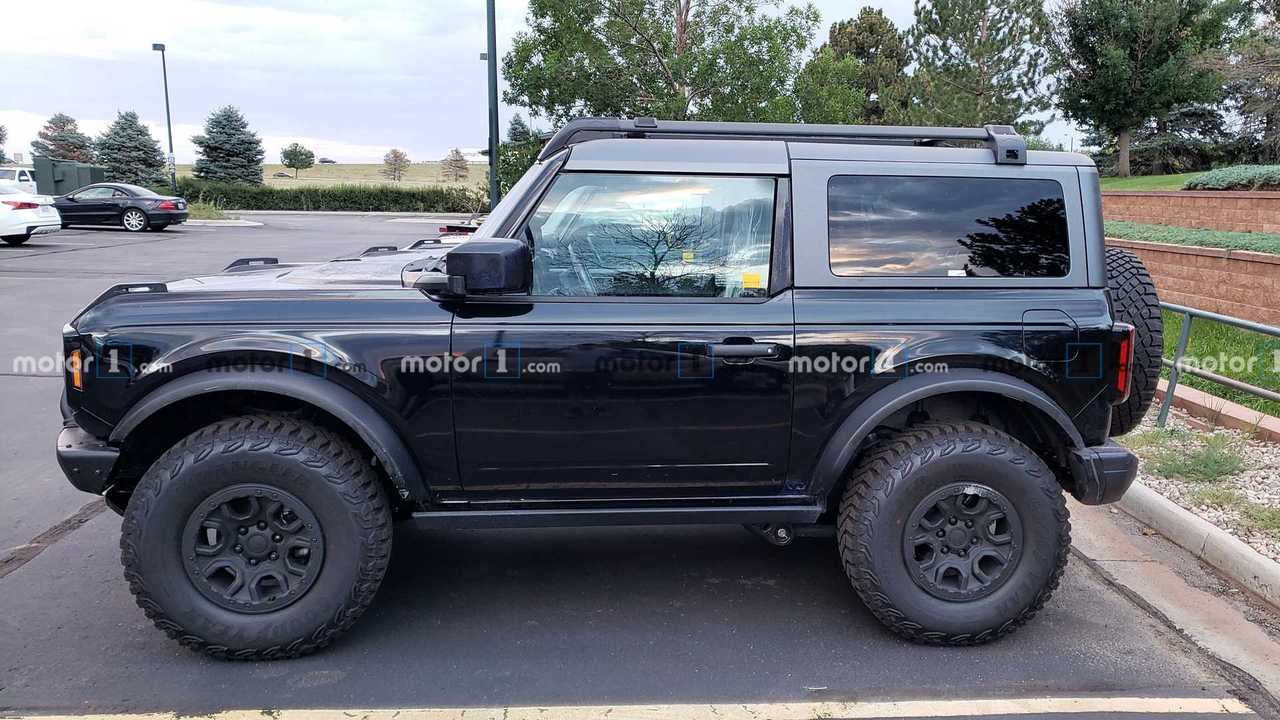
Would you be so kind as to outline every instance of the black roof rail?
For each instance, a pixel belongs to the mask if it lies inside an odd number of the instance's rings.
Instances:
[[[1026,141],[1009,125],[989,125],[979,128],[763,123],[684,121],[659,121],[654,118],[582,118],[571,120],[550,137],[537,158],[543,160],[571,145],[603,138],[634,138],[661,137],[693,138],[714,136],[723,139],[746,139],[929,145],[950,141],[974,141],[983,143],[994,152],[996,164],[1024,165],[1027,159]]]

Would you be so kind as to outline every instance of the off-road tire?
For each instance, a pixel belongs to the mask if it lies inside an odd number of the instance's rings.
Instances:
[[[350,628],[371,603],[388,566],[392,537],[391,512],[382,486],[369,463],[344,439],[310,422],[277,415],[249,415],[216,422],[193,433],[165,452],[147,471],[131,497],[124,518],[120,549],[125,576],[138,604],[155,625],[184,646],[221,659],[260,660],[296,657],[321,649]],[[323,561],[313,582],[298,598],[282,608],[251,614],[220,607],[200,592],[188,573],[180,539],[190,518],[213,494],[241,483],[264,484],[302,500],[313,513],[323,534]]]
[[[1110,436],[1123,435],[1139,425],[1153,401],[1162,366],[1163,342],[1162,318],[1155,286],[1146,268],[1135,254],[1119,248],[1106,248],[1107,281],[1113,304],[1116,320],[1133,325],[1135,329],[1134,360],[1131,375],[1131,390],[1129,399],[1113,408]]]
[[[1033,617],[1047,602],[1058,585],[1066,565],[1070,543],[1070,524],[1063,493],[1052,471],[1031,449],[1012,437],[984,424],[970,423],[929,423],[912,427],[877,445],[861,458],[846,485],[837,520],[837,545],[844,570],[862,601],[887,628],[910,641],[936,645],[976,645],[1008,635]],[[1020,516],[1023,542],[1020,558],[1005,581],[987,596],[962,602],[942,600],[921,588],[911,574],[903,545],[904,528],[914,509],[934,492],[957,482],[978,482],[1003,494]]]

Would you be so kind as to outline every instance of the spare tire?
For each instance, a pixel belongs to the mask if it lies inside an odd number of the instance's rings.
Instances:
[[[1163,349],[1162,318],[1155,287],[1150,275],[1138,257],[1133,253],[1117,248],[1106,248],[1107,280],[1116,320],[1133,325],[1136,331],[1130,395],[1125,402],[1113,408],[1110,436],[1123,435],[1139,425],[1153,400],[1160,375]]]

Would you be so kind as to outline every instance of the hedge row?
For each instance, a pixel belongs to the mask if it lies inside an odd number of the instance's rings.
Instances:
[[[487,193],[478,189],[454,187],[400,187],[392,185],[359,185],[311,186],[284,188],[259,185],[213,183],[182,177],[178,182],[178,195],[193,203],[200,202],[231,210],[374,211],[399,212],[478,212],[487,206]]]
[[[1269,190],[1280,189],[1280,165],[1238,165],[1208,171],[1190,179],[1184,184],[1184,189],[1191,190]]]
[[[1234,250],[1243,250],[1274,254],[1280,254],[1280,235],[1221,231],[1136,223],[1124,221],[1106,221],[1105,226],[1105,236],[1123,239]]]

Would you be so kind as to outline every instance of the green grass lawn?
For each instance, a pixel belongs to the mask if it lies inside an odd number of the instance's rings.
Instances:
[[[1232,250],[1246,250],[1280,255],[1280,234],[1233,232],[1136,223],[1124,221],[1105,221],[1105,234],[1110,237],[1132,240],[1217,248]]]
[[[1203,319],[1195,319],[1185,355],[1201,360],[1198,368],[1275,391],[1280,391],[1280,339]],[[1280,416],[1280,404],[1182,373],[1178,382],[1274,416]],[[1164,357],[1173,358],[1181,331],[1183,316],[1164,310]],[[1240,358],[1244,369],[1230,367],[1234,358]],[[1167,379],[1167,368],[1162,375]]]
[[[1101,187],[1103,191],[1115,190],[1144,191],[1172,191],[1181,190],[1186,181],[1201,174],[1200,172],[1152,176],[1135,176],[1127,178],[1109,177],[1101,177]]]
[[[287,172],[292,176],[294,171],[277,164],[263,164],[265,185],[276,187],[327,186],[346,184],[374,185],[389,184],[403,187],[454,186],[468,186],[483,187],[486,182],[486,166],[474,164],[470,166],[467,179],[455,184],[442,178],[440,164],[436,162],[411,163],[402,181],[394,182],[381,175],[382,164],[349,164],[345,163],[317,164],[310,169],[299,171],[297,179],[271,177],[277,172]],[[176,172],[180,177],[191,176],[192,166],[179,164]]]

